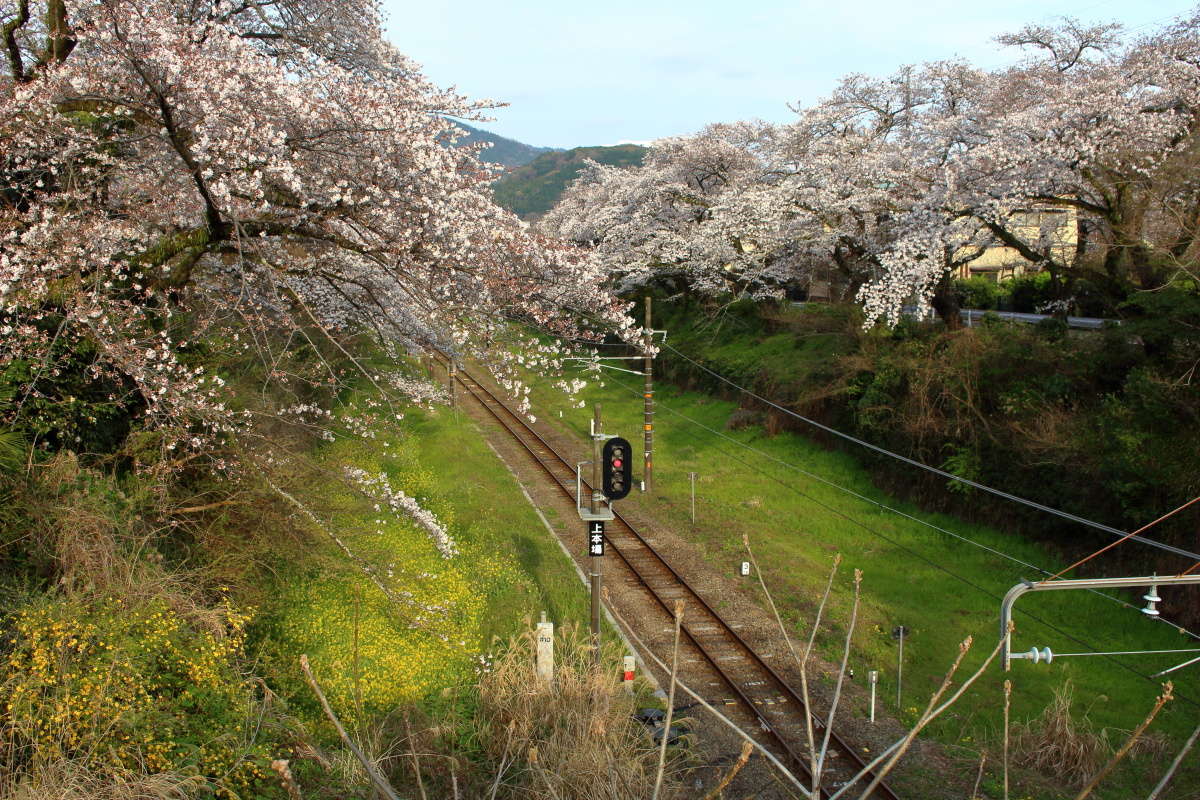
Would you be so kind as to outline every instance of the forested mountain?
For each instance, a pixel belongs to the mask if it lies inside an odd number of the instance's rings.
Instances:
[[[568,184],[577,177],[587,160],[614,167],[640,166],[647,148],[637,145],[628,145],[580,147],[564,151],[544,152],[531,162],[503,176],[493,186],[496,203],[525,218],[539,217],[555,205]]]
[[[502,165],[510,168],[524,166],[542,155],[561,151],[554,148],[536,147],[477,128],[456,120],[455,125],[467,131],[467,135],[458,140],[459,145],[481,142],[490,142],[493,146],[481,153],[481,160]]]

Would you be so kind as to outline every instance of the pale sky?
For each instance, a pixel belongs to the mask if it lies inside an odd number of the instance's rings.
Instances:
[[[862,0],[787,3],[776,0],[698,0],[687,2],[616,0],[586,6],[565,0],[467,0],[414,3],[383,0],[389,36],[401,51],[421,64],[428,78],[442,87],[453,86],[468,97],[508,102],[480,127],[533,145],[563,147],[603,145],[694,133],[710,123],[756,118],[782,123],[793,117],[787,105],[808,105],[827,95],[843,75],[854,72],[885,77],[904,64],[962,57],[982,67],[1002,66],[1019,58],[1017,51],[996,46],[992,37],[1030,23],[1048,23],[1067,15],[1088,22],[1118,21],[1135,33],[1146,33],[1195,8],[1198,0],[1012,0],[971,4],[955,0]]]

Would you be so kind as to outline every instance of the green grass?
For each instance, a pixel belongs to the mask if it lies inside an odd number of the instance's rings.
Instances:
[[[295,661],[307,652],[335,707],[348,711],[360,697],[366,713],[381,713],[407,702],[436,703],[446,687],[473,685],[476,659],[492,650],[495,637],[507,639],[544,611],[557,624],[587,621],[588,600],[569,560],[548,533],[512,477],[477,432],[470,418],[448,409],[429,411],[409,409],[400,424],[376,419],[373,439],[348,435],[321,449],[316,458],[328,479],[301,485],[293,491],[395,595],[412,599],[395,605],[335,543],[319,535],[314,549],[301,558],[282,558],[264,595],[271,599],[255,632],[264,656],[271,660],[284,694],[312,706]],[[391,486],[417,499],[445,525],[460,551],[452,559],[442,559],[425,532],[406,516],[376,508],[340,478],[346,466],[386,475]],[[350,397],[350,409],[367,407],[367,397]]]
[[[634,499],[676,530],[686,533],[690,526],[689,471],[697,472],[697,523],[693,536],[717,567],[732,575],[745,556],[741,537],[748,534],[766,582],[796,634],[806,633],[835,553],[846,559],[837,582],[829,629],[819,637],[823,654],[830,661],[838,654],[849,614],[852,571],[863,570],[863,596],[851,663],[861,682],[870,668],[880,670],[879,697],[894,712],[897,648],[890,634],[898,623],[908,626],[900,717],[910,722],[940,682],[966,636],[976,640],[960,675],[974,670],[998,639],[999,597],[1022,578],[1040,577],[1033,571],[842,492],[703,430],[701,425],[893,508],[1038,566],[1061,567],[1061,558],[1019,537],[919,509],[883,495],[849,454],[824,450],[804,438],[787,433],[768,438],[757,426],[735,432],[724,428],[736,405],[659,385],[655,438],[655,482],[653,494]],[[1055,687],[1069,679],[1094,725],[1132,730],[1148,711],[1161,688],[1100,657],[1064,658],[1048,665],[1016,661],[1006,677],[995,664],[973,689],[932,728],[931,735],[968,753],[999,738],[1004,677],[1013,680],[1013,719],[1035,718],[1050,700]],[[1056,652],[1188,648],[1193,641],[1135,611],[1083,591],[1026,595],[1017,605],[1014,651],[1049,646]],[[541,384],[535,390],[535,412],[576,434],[586,431],[592,402],[602,403],[606,431],[639,442],[642,417],[640,389],[631,375],[609,376],[584,391],[589,408],[570,408],[561,395]],[[1177,745],[1196,724],[1197,707],[1176,699],[1151,729],[1168,733]],[[1126,656],[1122,660],[1146,675],[1179,663],[1189,656]],[[1196,669],[1174,673],[1177,693],[1200,700]],[[1098,797],[1123,797],[1136,777],[1118,773]],[[1032,614],[1087,642],[1085,647],[1033,620]],[[667,410],[678,411],[700,424],[685,421]],[[1186,785],[1195,775],[1179,777],[1175,785]],[[757,593],[756,580],[749,578],[746,589]]]
[[[486,444],[471,419],[463,414],[444,409],[435,414],[423,414],[410,428],[418,459],[437,477],[440,490],[462,519],[470,519],[473,532],[494,551],[514,556],[531,583],[522,591],[513,590],[494,597],[491,606],[495,635],[508,636],[525,615],[536,617],[543,609],[558,625],[573,622],[584,624],[588,620],[589,603],[572,564],[547,531],[509,471]]]

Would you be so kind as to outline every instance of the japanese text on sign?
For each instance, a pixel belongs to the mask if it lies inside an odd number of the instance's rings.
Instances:
[[[602,556],[604,553],[604,521],[590,521],[588,525],[589,555],[594,556]]]

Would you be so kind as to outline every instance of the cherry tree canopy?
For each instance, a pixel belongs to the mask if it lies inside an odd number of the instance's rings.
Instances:
[[[869,324],[881,319],[894,322],[909,302],[957,321],[949,277],[994,245],[1007,246],[1034,269],[1047,269],[1065,306],[1080,276],[1111,287],[1155,288],[1194,260],[1200,208],[1195,166],[1200,85],[1200,13],[1141,39],[1124,40],[1116,26],[1085,26],[1068,19],[1056,28],[1030,26],[999,41],[1029,50],[1029,59],[1011,69],[989,73],[956,61],[906,67],[885,80],[850,74],[830,97],[781,126],[751,124],[715,126],[694,137],[658,142],[639,169],[593,167],[577,181],[543,223],[548,232],[587,247],[593,260],[631,284],[664,275],[685,276],[691,289],[719,294],[779,292],[786,283],[805,283],[815,274],[833,275],[864,304]],[[1073,248],[1063,248],[1047,225],[1029,225],[1029,208],[1071,209],[1077,227]]]
[[[511,316],[573,331],[571,320],[592,317],[608,328],[629,326],[620,306],[599,287],[603,275],[567,247],[542,241],[490,201],[489,173],[470,149],[450,147],[457,130],[447,116],[474,118],[485,106],[428,85],[414,65],[382,39],[378,11],[369,3],[341,0],[2,0],[0,22],[8,70],[0,85],[0,369],[28,373],[23,396],[40,393],[37,376],[55,374],[64,345],[83,343],[94,353],[87,374],[135,398],[149,419],[182,430],[199,446],[204,434],[229,428],[217,377],[180,362],[181,340],[233,323],[252,332],[279,331],[336,342],[337,331],[370,329],[389,346],[437,346],[454,350],[483,348]]]

